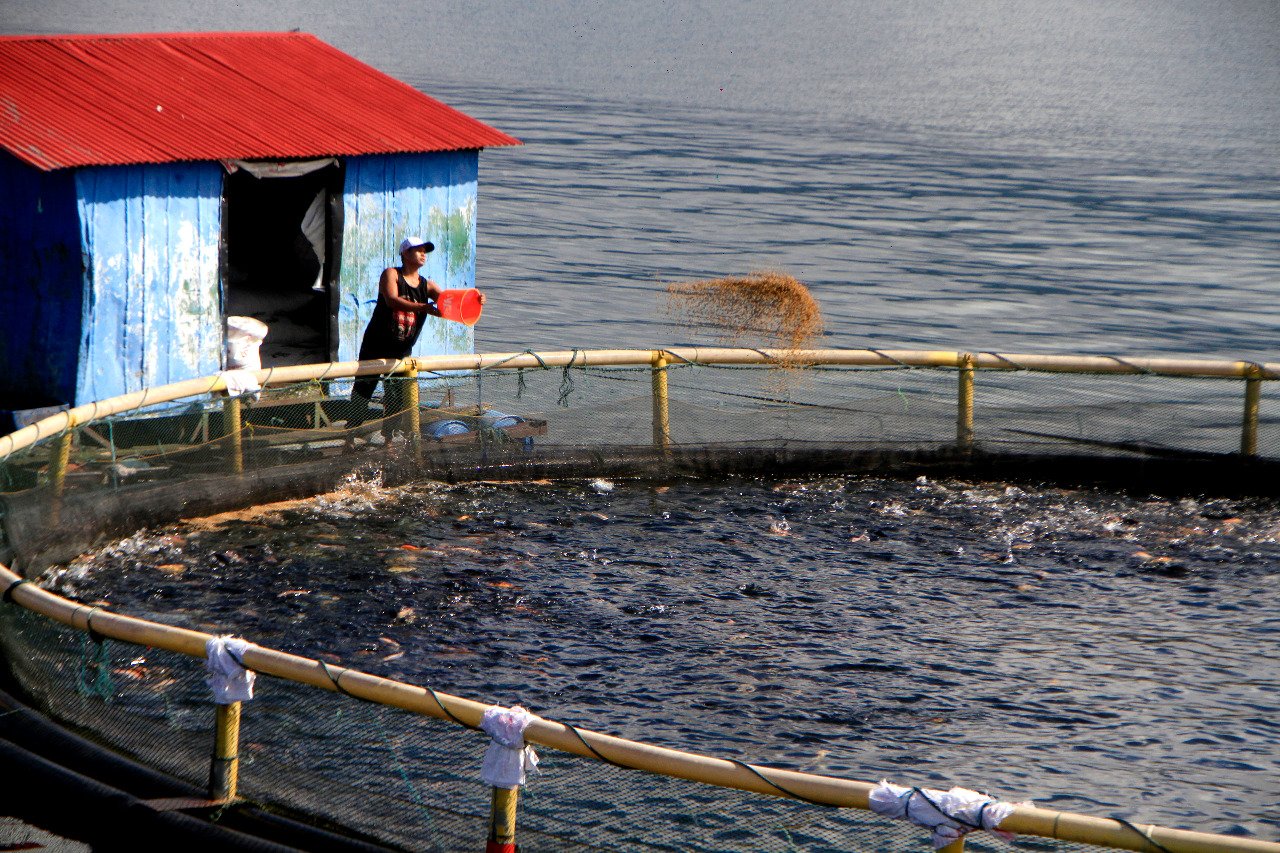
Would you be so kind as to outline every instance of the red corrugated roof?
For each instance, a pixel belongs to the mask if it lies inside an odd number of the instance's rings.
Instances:
[[[70,36],[0,36],[0,144],[17,157],[44,170],[68,167],[220,159],[283,159],[343,155],[460,150],[520,144],[518,140],[433,99],[309,35],[301,33],[204,33]]]

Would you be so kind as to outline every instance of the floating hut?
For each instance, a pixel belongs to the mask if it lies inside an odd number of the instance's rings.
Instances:
[[[437,245],[424,272],[446,288],[474,287],[478,158],[482,148],[520,144],[518,140],[441,103],[303,32],[0,37],[0,397],[0,433],[60,408],[215,372],[225,367],[227,317],[252,316],[270,328],[260,350],[263,367],[354,359],[376,296],[377,279],[405,234],[423,234]],[[457,354],[474,350],[470,328],[429,317],[414,355]]]

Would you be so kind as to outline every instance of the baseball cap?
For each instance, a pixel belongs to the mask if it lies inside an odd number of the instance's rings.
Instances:
[[[430,241],[416,235],[412,235],[405,238],[400,244],[399,251],[401,254],[410,249],[420,246],[424,247],[428,253],[434,251],[434,244]]]

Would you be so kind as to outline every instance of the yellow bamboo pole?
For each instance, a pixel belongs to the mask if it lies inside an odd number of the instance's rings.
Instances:
[[[52,497],[50,509],[50,517],[53,525],[58,525],[61,520],[66,473],[70,462],[70,456],[73,440],[73,428],[68,428],[57,439],[52,449],[51,470],[51,479]]]
[[[670,452],[670,443],[669,402],[667,369],[669,363],[665,353],[657,350],[652,356],[651,365],[653,409],[653,445],[665,454]]]
[[[973,418],[975,359],[971,353],[962,353],[959,359],[957,425],[957,444],[962,451],[972,450],[974,435],[974,423]]]
[[[962,837],[949,844],[937,850],[936,853],[964,853],[965,847],[965,841],[964,837]]]
[[[228,397],[223,405],[224,434],[229,440],[229,453],[233,472],[238,476],[244,473],[242,422],[242,409],[240,397]]]
[[[229,704],[217,704],[215,714],[215,740],[210,769],[209,794],[211,799],[225,801],[235,799],[238,783],[238,759],[241,705],[240,701]]]
[[[490,822],[486,853],[516,853],[516,823],[519,793],[519,787],[509,789],[492,787]]]
[[[407,359],[407,367],[401,372],[403,387],[401,396],[402,404],[401,425],[417,462],[421,463],[422,446],[421,435],[420,392],[418,381],[418,372],[412,359]]]
[[[1258,427],[1260,408],[1261,386],[1261,371],[1256,364],[1246,377],[1243,420],[1241,439],[1241,454],[1248,456],[1257,456]]]

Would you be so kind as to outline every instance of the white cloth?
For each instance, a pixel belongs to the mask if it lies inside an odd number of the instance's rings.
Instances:
[[[538,756],[531,746],[525,745],[523,733],[533,716],[519,705],[508,708],[493,706],[484,711],[479,727],[490,735],[492,740],[484,757],[481,773],[482,780],[493,787],[511,789],[526,783],[527,775],[537,774]]]
[[[225,382],[228,395],[234,397],[250,394],[256,394],[261,390],[261,386],[253,372],[248,370],[227,370],[220,374]]]
[[[903,787],[883,781],[869,794],[871,811],[889,817],[903,819],[932,831],[932,842],[935,849],[941,848],[978,829],[991,831],[1004,838],[1011,839],[1012,834],[998,831],[997,827],[1014,809],[1014,804],[1006,803],[971,790],[955,787],[948,791]]]
[[[208,673],[206,681],[212,690],[216,704],[224,705],[253,699],[253,687],[256,674],[244,668],[239,662],[250,645],[246,640],[227,636],[218,636],[206,642],[206,669]]]
[[[339,165],[335,157],[303,161],[264,161],[242,160],[222,160],[224,167],[230,174],[243,169],[257,178],[283,178],[300,177],[330,166]]]
[[[233,315],[226,318],[226,336],[224,341],[226,358],[225,365],[228,371],[237,370],[245,370],[256,371],[262,368],[259,348],[271,329],[265,323],[254,317],[239,315]]]

